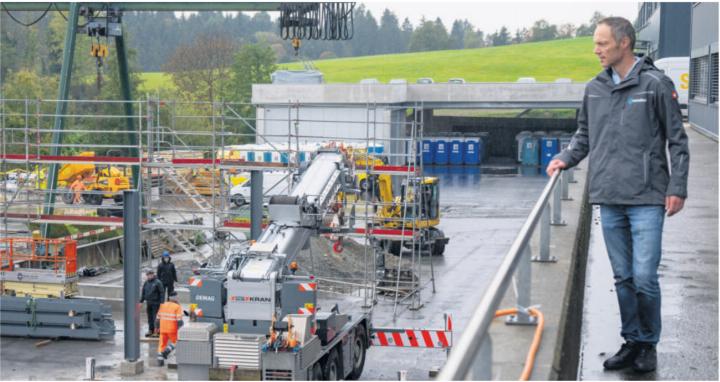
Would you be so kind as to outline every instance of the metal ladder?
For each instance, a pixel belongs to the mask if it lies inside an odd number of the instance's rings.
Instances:
[[[161,226],[160,228],[170,239],[173,242],[181,248],[186,252],[191,253],[199,253],[199,248],[189,240],[183,235],[182,230],[164,227]],[[152,220],[154,224],[165,225],[171,224],[163,217],[153,217]]]
[[[175,170],[175,168],[169,167],[162,167],[162,170],[168,179],[178,187],[184,194],[188,196],[195,205],[201,210],[207,212],[212,212],[213,208],[211,204],[198,192],[196,188]]]

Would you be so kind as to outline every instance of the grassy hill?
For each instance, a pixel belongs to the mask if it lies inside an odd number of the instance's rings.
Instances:
[[[384,83],[394,78],[402,78],[411,83],[422,77],[431,77],[437,82],[446,82],[449,78],[460,77],[472,82],[516,81],[518,77],[534,77],[539,81],[552,81],[558,78],[570,78],[576,81],[586,81],[598,73],[601,68],[597,59],[593,53],[593,43],[590,37],[560,40],[476,49],[454,50],[384,55],[314,61],[315,66],[324,74],[326,82],[357,82],[364,78],[376,78]],[[291,69],[303,69],[301,64],[283,64],[279,66]]]
[[[313,61],[315,65],[324,75],[326,83],[354,83],[366,78],[375,78],[384,83],[396,78],[405,79],[411,83],[422,77],[431,77],[437,82],[445,82],[450,78],[460,77],[470,82],[514,82],[520,77],[534,77],[539,81],[552,81],[558,78],[569,78],[575,81],[586,81],[602,70],[593,52],[593,45],[591,36],[573,39],[559,40],[487,48],[425,52],[357,57]],[[163,73],[142,73],[142,78],[146,80],[143,87],[144,91],[151,91],[159,86],[173,88],[169,77]],[[280,64],[278,68],[299,70],[303,68],[302,63]]]

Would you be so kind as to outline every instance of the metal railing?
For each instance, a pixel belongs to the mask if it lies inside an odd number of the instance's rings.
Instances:
[[[561,218],[561,199],[568,200],[568,182],[571,175],[568,171],[558,171],[549,180],[507,253],[495,275],[475,309],[459,340],[454,347],[445,365],[436,380],[492,380],[492,343],[488,331],[499,305],[515,275],[518,314],[508,319],[507,324],[535,325],[535,318],[528,315],[528,309],[531,305],[531,261],[542,262],[556,262],[555,258],[550,256],[550,225],[565,225]],[[539,223],[540,225],[540,256],[531,257],[530,241]],[[557,188],[559,180],[561,184]]]

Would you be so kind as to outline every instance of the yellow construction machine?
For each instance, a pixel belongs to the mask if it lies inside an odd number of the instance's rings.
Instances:
[[[64,188],[68,188],[77,177],[81,178],[86,191],[82,196],[84,202],[88,204],[101,205],[104,198],[113,198],[117,202],[122,201],[122,196],[121,191],[130,189],[130,169],[127,167],[123,168],[113,167],[109,165],[98,165],[86,163],[69,163],[63,165],[58,172],[58,181],[57,185],[58,189]],[[71,204],[73,200],[72,192],[63,193],[62,199],[67,204]],[[78,156],[84,156],[91,157],[95,156],[95,152],[81,152]],[[46,188],[44,182],[41,188]]]
[[[424,244],[425,249],[434,255],[442,255],[449,240],[441,230],[437,228],[440,222],[439,199],[439,180],[435,177],[409,178],[404,179],[398,197],[393,193],[392,176],[385,174],[372,174],[363,170],[386,164],[385,160],[378,157],[354,150],[350,155],[351,161],[355,164],[356,174],[355,179],[357,187],[361,192],[360,196],[372,201],[379,201],[379,206],[374,212],[376,225],[388,229],[398,229],[415,230],[422,236],[419,242]],[[389,252],[395,255],[399,255],[402,248],[412,245],[412,241],[385,240],[381,243]],[[420,186],[419,191],[413,188]],[[420,198],[416,204],[415,198]]]

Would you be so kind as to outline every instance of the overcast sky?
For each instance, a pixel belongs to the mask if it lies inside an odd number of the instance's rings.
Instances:
[[[508,2],[450,1],[446,2],[434,1],[407,1],[401,0],[389,1],[362,1],[371,12],[378,22],[385,8],[389,9],[397,15],[401,23],[407,16],[413,25],[417,26],[424,15],[426,19],[434,20],[437,16],[441,18],[449,33],[453,20],[458,19],[467,19],[476,27],[490,34],[504,25],[512,32],[519,28],[525,27],[529,28],[536,20],[544,19],[553,24],[573,23],[577,26],[583,23],[587,23],[596,9],[606,16],[622,16],[633,22],[637,15],[639,3],[627,1],[603,2],[576,1],[570,2],[543,2],[539,1],[527,2]]]

